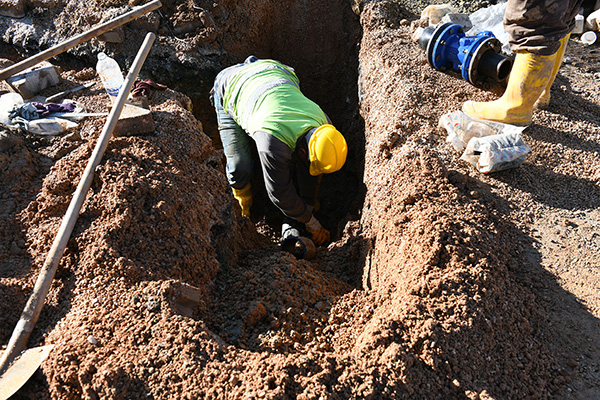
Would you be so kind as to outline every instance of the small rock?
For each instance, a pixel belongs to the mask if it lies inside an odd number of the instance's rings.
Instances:
[[[150,295],[149,300],[146,304],[147,309],[151,312],[156,312],[160,311],[160,302],[158,302],[152,295],[151,297]]]
[[[275,337],[273,337],[269,342],[269,344],[271,348],[276,349],[280,347],[283,343],[281,339],[277,336]]]
[[[131,27],[137,30],[156,33],[159,31],[160,25],[160,16],[154,11],[138,18],[131,22],[130,21]],[[139,1],[141,4],[141,0]],[[139,0],[132,0],[137,1]]]
[[[468,14],[462,13],[448,13],[440,20],[444,23],[451,23],[461,25],[466,31],[472,28],[472,23],[470,19]]]
[[[330,350],[330,345],[327,343],[320,343],[318,347],[320,351],[326,351]]]
[[[90,335],[87,339],[89,343],[94,344],[92,345],[97,345],[98,343],[97,339]]]
[[[400,21],[400,25],[402,26],[406,26],[409,25],[409,21],[407,19],[403,19]]]
[[[294,330],[293,330],[291,331],[290,332],[290,337],[293,341],[298,342],[301,338],[301,334],[298,332]]]
[[[254,326],[266,318],[268,314],[263,302],[259,302],[252,308],[251,306],[251,311],[247,318],[246,323],[249,326]]]
[[[202,300],[202,292],[200,289],[184,283],[179,283],[177,290],[178,295],[174,299],[175,306],[174,307],[176,312],[181,315],[189,317],[192,317],[195,309],[196,309]]]
[[[78,131],[74,131],[74,132],[68,134],[64,136],[65,139],[72,142],[81,140],[81,136],[79,132]]]
[[[273,317],[270,322],[270,326],[272,329],[276,329],[280,327],[282,325],[277,317]]]
[[[134,105],[145,109],[150,110],[149,101],[147,96],[138,96],[134,97],[130,96],[127,100],[126,104]]]

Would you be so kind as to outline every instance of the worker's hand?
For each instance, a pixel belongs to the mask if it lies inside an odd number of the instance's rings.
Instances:
[[[320,245],[330,240],[330,233],[327,229],[323,228],[317,219],[313,215],[310,220],[305,224],[307,230],[312,236],[312,240],[316,243],[314,244]]]

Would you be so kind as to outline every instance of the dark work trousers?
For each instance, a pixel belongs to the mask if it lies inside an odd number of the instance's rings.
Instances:
[[[509,43],[512,50],[516,52],[523,51],[541,55],[550,55],[555,53],[560,46],[559,40],[566,36],[574,28],[575,17],[578,13],[583,0],[508,0],[504,18],[504,26],[510,37]]]

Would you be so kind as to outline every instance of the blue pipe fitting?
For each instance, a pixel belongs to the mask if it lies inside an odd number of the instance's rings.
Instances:
[[[462,26],[450,23],[446,23],[436,28],[427,27],[419,39],[419,46],[426,51],[427,59],[431,66],[440,71],[451,69],[459,71],[464,79],[474,85],[480,83],[487,77],[499,82],[505,80],[509,75],[512,68],[512,60],[501,54],[501,42],[489,31],[484,31],[474,36],[466,36]]]

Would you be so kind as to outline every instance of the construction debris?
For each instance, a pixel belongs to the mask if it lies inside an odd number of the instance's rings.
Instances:
[[[6,80],[11,89],[20,94],[25,99],[30,99],[43,90],[49,87],[54,86],[60,83],[60,78],[56,69],[53,65],[46,61],[27,69],[22,72],[12,76]]]
[[[134,136],[154,132],[155,126],[151,111],[147,109],[131,104],[125,104],[120,117],[114,130],[114,136]]]

